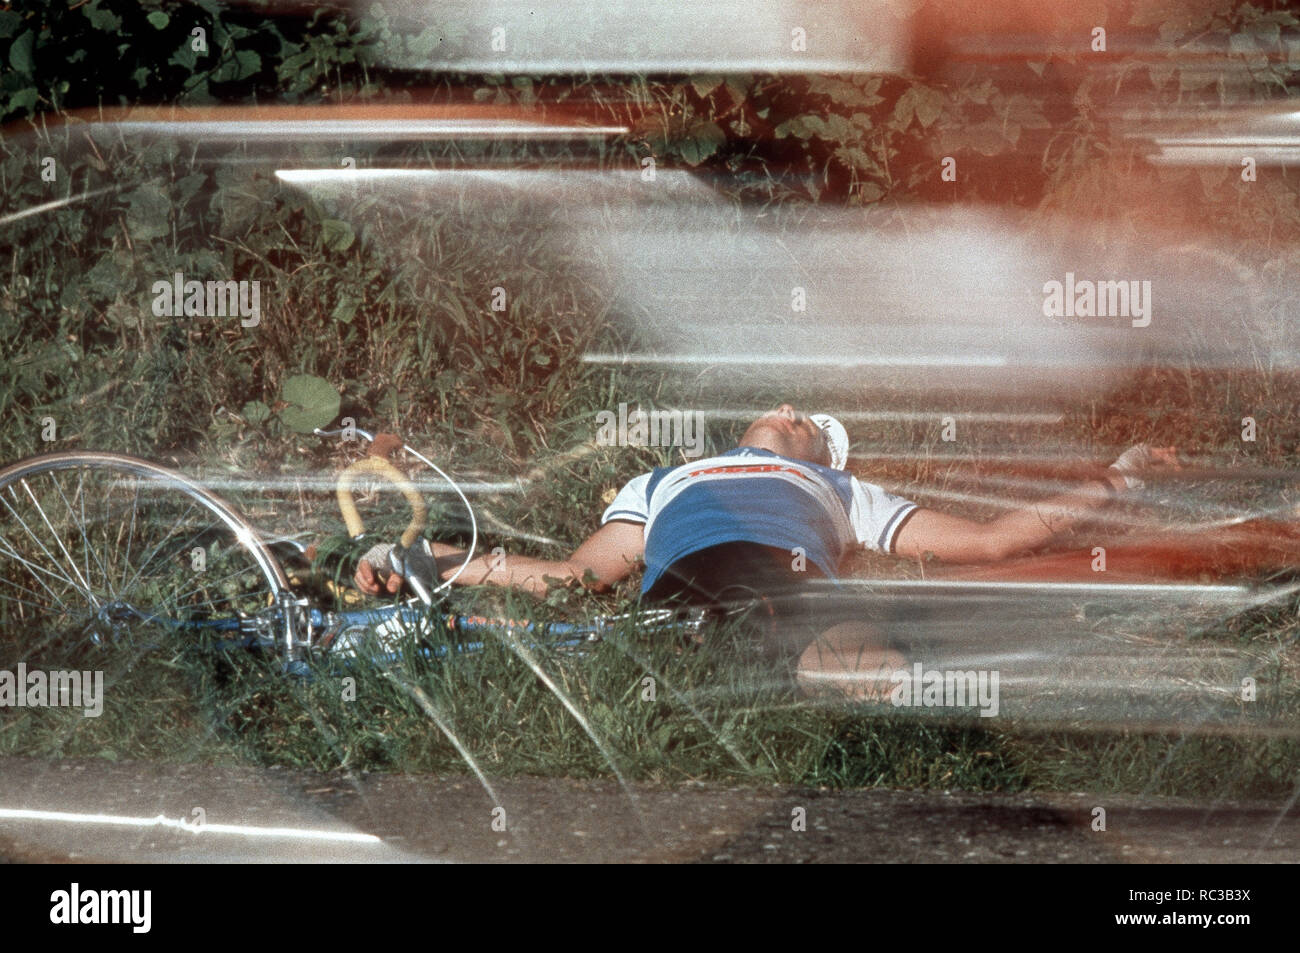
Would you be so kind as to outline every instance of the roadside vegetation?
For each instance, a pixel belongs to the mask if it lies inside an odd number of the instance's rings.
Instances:
[[[280,157],[255,148],[132,136],[71,111],[128,104],[472,102],[536,112],[571,104],[632,129],[621,140],[554,145],[307,145],[292,150],[296,165],[335,168],[344,153],[360,166],[575,168],[637,176],[644,156],[707,182],[738,209],[767,211],[775,230],[817,206],[884,211],[905,219],[916,202],[992,203],[1028,224],[1085,209],[1101,235],[1121,233],[1132,202],[1191,190],[1217,235],[1240,270],[1252,308],[1231,330],[1271,347],[1294,314],[1299,209],[1294,172],[1258,180],[1139,164],[1142,145],[1114,139],[1097,116],[1130,89],[1105,89],[1068,57],[953,87],[914,77],[420,77],[409,69],[435,35],[371,12],[354,21],[328,8],[269,26],[257,8],[94,1],[39,13],[0,10],[0,56],[13,67],[0,85],[0,266],[0,461],[71,447],[135,453],[207,479],[269,533],[310,535],[323,558],[312,572],[345,583],[359,548],[345,539],[327,480],[359,450],[309,435],[311,425],[351,417],[361,428],[397,432],[462,480],[514,484],[476,499],[485,543],[554,558],[590,533],[610,493],[643,469],[680,460],[668,450],[595,447],[595,415],[624,401],[648,407],[713,405],[709,394],[636,367],[583,362],[588,351],[617,352],[631,343],[626,305],[591,262],[557,240],[571,207],[524,194],[480,206],[470,185],[432,205],[365,187],[313,193],[274,175]],[[395,672],[359,666],[350,699],[334,672],[292,682],[258,659],[215,660],[193,644],[140,655],[78,647],[67,663],[106,670],[106,712],[0,710],[0,753],[119,759],[237,760],[328,769],[465,773],[465,751],[485,773],[846,786],[1073,790],[1284,799],[1294,795],[1300,770],[1297,600],[1290,601],[1174,633],[1158,625],[1134,637],[1186,638],[1245,649],[1273,660],[1269,688],[1232,730],[1114,728],[959,716],[925,717],[802,700],[727,631],[703,647],[658,644],[631,630],[579,654],[541,654],[536,661],[583,716],[576,718],[507,640],[438,664],[413,655]],[[1300,381],[1271,367],[1205,368],[1189,364],[1141,368],[1101,401],[1061,393],[1058,423],[971,425],[957,444],[941,444],[933,421],[872,421],[853,428],[861,476],[927,503],[934,489],[977,495],[1008,453],[1105,457],[1135,441],[1177,446],[1204,466],[1239,466],[1276,476],[1219,487],[1191,485],[1186,521],[1296,506],[1300,453]],[[1176,29],[1222,36],[1257,72],[1241,96],[1259,101],[1296,89],[1296,56],[1258,60],[1300,25],[1292,13],[1244,5]],[[261,321],[154,314],[152,285],[177,273],[262,281]],[[456,608],[565,619],[627,607],[635,586],[602,597],[561,591],[539,607],[481,591],[457,593]],[[1169,60],[1126,80],[1161,101],[1213,103],[1227,93]],[[958,190],[935,184],[936,161],[945,154],[993,171],[1001,161],[1031,170],[1021,177],[971,176]],[[814,381],[745,395],[753,409],[822,399]],[[211,62],[159,53],[183,47],[194,21],[214,26]],[[1036,413],[1038,406],[990,405],[952,387],[942,405],[963,412]],[[919,577],[926,568],[861,556],[858,575]],[[466,541],[467,524],[454,506],[438,504],[434,535]],[[401,526],[400,509],[378,496],[365,501],[377,534]],[[732,446],[741,421],[710,420],[708,450]],[[0,633],[0,668],[22,658],[22,633]],[[875,393],[840,400],[843,411],[893,409]],[[1240,441],[1242,416],[1259,421],[1258,440]],[[42,179],[42,158],[55,158],[56,179]]]

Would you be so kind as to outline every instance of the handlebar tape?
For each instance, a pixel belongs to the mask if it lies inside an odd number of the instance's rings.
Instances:
[[[388,460],[378,456],[368,456],[353,463],[340,474],[337,487],[337,498],[349,535],[355,538],[365,533],[364,523],[358,511],[351,491],[356,478],[364,473],[384,477],[402,492],[412,509],[412,518],[401,538],[401,543],[405,548],[413,545],[426,525],[427,507],[422,497],[412,482]]]

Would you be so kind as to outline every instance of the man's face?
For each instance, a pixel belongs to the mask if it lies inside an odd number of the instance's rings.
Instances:
[[[775,410],[768,412],[751,424],[742,438],[741,445],[760,446],[784,456],[830,466],[830,453],[823,432],[809,417],[788,404],[783,404]]]

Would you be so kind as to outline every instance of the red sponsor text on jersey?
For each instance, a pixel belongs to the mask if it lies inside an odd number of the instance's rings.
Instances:
[[[754,465],[739,465],[717,466],[688,472],[688,477],[696,477],[701,475],[730,474],[741,474],[787,472],[797,475],[805,479],[809,479],[806,473],[794,467],[776,464],[758,464]]]

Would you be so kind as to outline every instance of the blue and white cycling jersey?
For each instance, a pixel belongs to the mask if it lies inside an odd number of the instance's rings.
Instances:
[[[782,456],[761,448],[739,447],[722,455],[673,467],[661,467],[630,480],[604,512],[601,523],[623,520],[644,524],[646,568],[641,591],[647,593],[669,566],[691,553],[722,543],[745,541],[792,551],[797,547],[828,577],[833,579],[842,560],[856,544],[880,553],[891,553],[899,529],[917,505],[839,470]]]

